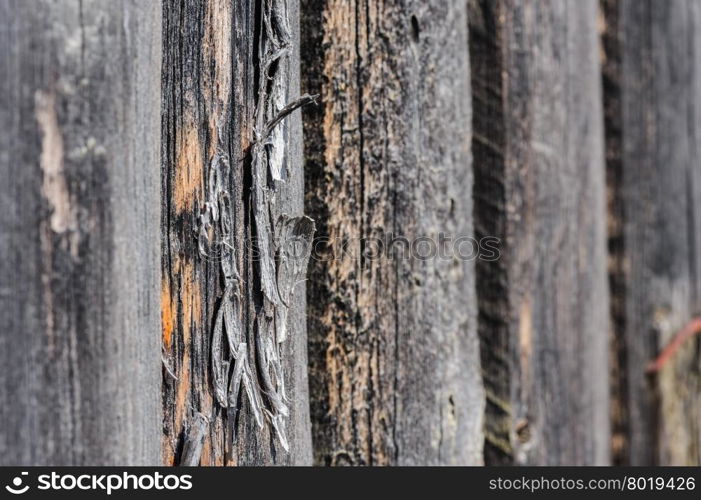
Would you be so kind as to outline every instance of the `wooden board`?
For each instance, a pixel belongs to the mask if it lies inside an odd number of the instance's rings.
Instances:
[[[431,242],[438,248],[442,234],[453,243],[460,237],[472,237],[472,175],[470,153],[471,113],[466,4],[462,2],[307,0],[302,3],[303,89],[320,94],[320,106],[305,109],[306,211],[317,220],[317,240],[311,262],[307,296],[310,345],[310,385],[315,463],[337,465],[387,465],[481,464],[482,458],[482,426],[484,399],[479,369],[473,261],[454,257],[452,253],[431,256]],[[413,255],[407,244],[419,249]]]
[[[260,135],[271,114],[299,96],[299,54],[297,1],[210,0],[192,1],[168,0],[164,2],[163,93],[163,276],[161,296],[165,360],[163,396],[164,425],[163,459],[166,464],[188,463],[205,465],[304,464],[311,462],[310,429],[306,367],[305,284],[296,286],[286,305],[273,307],[263,291],[263,279],[269,260],[261,257],[262,243],[279,245],[264,229],[265,224],[277,224],[279,215],[299,216],[302,212],[303,175],[301,157],[301,128],[299,112],[284,119],[268,137]],[[275,325],[287,324],[287,340],[274,344],[286,389],[288,416],[280,425],[288,442],[289,453],[267,417],[263,417],[259,428],[255,416],[270,408],[272,392],[261,390],[262,375],[268,373],[268,366],[261,367],[257,341],[269,333],[270,318],[284,308],[287,320],[275,317]],[[234,353],[224,338],[236,333],[235,349],[244,344],[240,362],[247,364],[249,388],[241,381],[231,403],[227,400],[228,382],[235,378]],[[289,49],[264,76],[262,72],[268,52],[276,42]],[[272,179],[273,165],[284,170],[284,179]],[[269,141],[269,154],[256,149]],[[218,401],[216,387],[222,388],[224,402]],[[264,28],[264,19],[270,19],[270,31]],[[251,406],[251,393],[260,409]],[[213,358],[224,366],[213,367]]]
[[[0,422],[0,465],[144,465],[160,462],[160,361],[158,284],[160,273],[158,262],[161,2],[25,2],[2,0],[0,4],[0,179]]]
[[[487,400],[485,436],[485,458],[488,463],[545,464],[605,464],[609,461],[608,346],[608,298],[606,276],[605,185],[596,1],[500,1],[472,0],[470,4],[470,46],[474,111],[475,223],[477,237],[496,236],[501,240],[501,259],[495,262],[477,261],[477,287],[481,348]]]
[[[700,191],[698,154],[700,114],[701,81],[698,69],[701,62],[701,7],[698,2],[683,0],[668,1],[602,1],[607,151],[610,196],[612,265],[610,270],[615,299],[613,313],[615,356],[618,383],[614,387],[614,457],[617,463],[640,465],[658,464],[697,465],[701,462],[701,378],[699,374],[699,344],[697,340],[687,342],[658,375],[646,375],[645,368],[675,334],[695,315],[699,314],[699,200]]]

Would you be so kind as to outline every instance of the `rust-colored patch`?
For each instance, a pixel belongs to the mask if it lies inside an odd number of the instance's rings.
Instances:
[[[178,378],[175,393],[175,400],[174,419],[175,429],[183,429],[188,409],[188,403],[190,399],[191,385],[190,377],[191,363],[191,348],[192,328],[200,323],[202,311],[201,292],[200,286],[195,277],[194,263],[177,259],[174,268],[174,275],[180,284],[177,291],[179,314],[171,317],[183,322],[173,325],[173,331],[177,331],[183,347],[181,360],[178,364],[179,369],[176,373]]]
[[[187,127],[180,138],[178,150],[176,154],[176,169],[172,196],[176,210],[182,212],[190,209],[194,206],[194,202],[201,194],[203,187],[204,165],[197,127],[193,124]]]
[[[163,346],[166,350],[170,350],[172,345],[172,335],[175,323],[175,319],[173,316],[171,293],[169,280],[167,278],[162,281],[161,296],[162,335]]]

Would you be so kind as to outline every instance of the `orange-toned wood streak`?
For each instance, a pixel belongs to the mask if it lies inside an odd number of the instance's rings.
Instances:
[[[260,52],[264,7],[275,10],[275,16],[287,16],[293,34],[298,30],[297,0],[168,0],[164,1],[162,166],[163,174],[162,256],[163,268],[162,296],[163,374],[163,461],[167,464],[182,464],[184,443],[200,435],[204,421],[206,438],[184,456],[189,464],[224,465],[305,464],[311,461],[306,370],[306,331],[303,312],[304,284],[300,285],[289,309],[288,340],[280,350],[290,411],[288,423],[289,453],[271,437],[269,424],[258,428],[246,394],[225,401],[226,407],[214,396],[213,355],[225,333],[219,330],[214,344],[217,311],[222,310],[226,268],[240,278],[228,277],[227,285],[237,298],[234,309],[251,358],[256,354],[256,326],[262,299],[253,235],[251,147],[260,76]],[[270,218],[285,214],[298,217],[302,210],[301,118],[298,112],[285,118],[276,130],[284,135],[284,160],[287,176],[277,187]],[[298,52],[293,35],[286,59],[292,64],[278,65],[279,87],[289,102],[298,97]],[[233,356],[225,339],[217,360],[217,381],[229,380],[234,365],[222,376]],[[225,225],[227,252],[220,252]],[[260,382],[260,368],[251,362],[251,369]]]
[[[201,465],[223,465],[225,461],[223,414],[215,406],[209,385],[209,360],[210,326],[218,294],[217,263],[199,254],[197,243],[198,216],[205,202],[208,167],[218,148],[228,149],[228,137],[220,137],[220,132],[227,133],[226,123],[231,115],[232,34],[233,8],[231,0],[209,0],[196,2],[164,2],[164,43],[172,47],[175,39],[180,39],[177,51],[167,48],[164,52],[164,73],[166,77],[164,96],[165,117],[163,127],[165,153],[163,157],[165,209],[163,215],[163,275],[161,300],[164,359],[163,409],[164,413],[163,462],[172,466],[178,463],[183,441],[196,412],[205,415],[210,422],[201,457]]]

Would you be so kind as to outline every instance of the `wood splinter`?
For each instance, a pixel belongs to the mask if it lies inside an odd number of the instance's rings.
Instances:
[[[207,430],[209,425],[209,420],[202,413],[195,413],[193,421],[190,426],[186,435],[183,450],[182,457],[180,463],[181,466],[195,466],[199,465],[201,455]]]

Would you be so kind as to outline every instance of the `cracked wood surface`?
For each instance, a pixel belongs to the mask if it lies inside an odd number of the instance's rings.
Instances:
[[[0,0],[0,322],[0,465],[239,465],[284,464],[373,465],[496,464],[699,464],[701,460],[699,339],[688,341],[656,375],[645,375],[645,366],[699,309],[700,188],[697,165],[701,6],[695,0],[166,0],[154,2],[131,0]],[[498,261],[468,261],[442,256],[441,238],[472,236],[501,238]],[[438,242],[437,256],[413,259],[398,238]],[[319,227],[307,286],[304,279],[315,222],[302,214],[306,209]],[[303,172],[301,106],[316,100],[305,112],[307,181]],[[303,56],[304,90],[314,95],[300,96],[300,52]],[[606,281],[606,223],[608,227],[608,288]]]
[[[606,275],[604,164],[596,0],[515,1],[470,0],[471,65],[474,110],[475,224],[477,236],[492,235],[501,238],[501,259],[495,263],[478,261],[477,271],[480,337],[487,404],[485,437],[485,460],[490,464],[504,463],[556,465],[603,464],[609,462],[608,333],[608,301]]]
[[[191,463],[206,465],[302,464],[311,462],[308,398],[304,284],[297,283],[292,296],[285,292],[289,308],[275,300],[278,280],[296,279],[296,274],[281,276],[279,244],[275,231],[285,218],[302,215],[301,119],[297,111],[276,124],[275,114],[299,96],[298,1],[199,0],[195,1],[168,0],[164,2],[163,147],[163,272],[162,293],[164,361],[174,376],[163,375],[163,460],[166,464]]]
[[[0,465],[152,465],[160,460],[160,349],[158,340],[159,318],[158,289],[159,151],[161,2],[31,1],[0,0],[0,179],[0,423]]]
[[[701,4],[692,0],[657,1],[605,0],[602,4],[607,151],[609,186],[612,267],[609,274],[615,300],[612,308],[615,373],[613,408],[614,435],[613,450],[615,463],[639,465],[698,465],[701,461],[701,384],[698,340],[687,341],[666,366],[655,376],[646,375],[645,367],[692,317],[699,314],[699,255],[701,228],[698,146],[701,140],[701,76],[698,71],[701,66]]]
[[[479,372],[473,263],[457,259],[372,258],[374,237],[437,238],[441,232],[451,237],[472,236],[472,178],[470,154],[470,91],[466,7],[464,2],[305,0],[302,4],[304,91],[321,95],[318,107],[305,108],[306,210],[317,222],[317,243],[310,267],[307,298],[310,345],[310,384],[315,460],[316,464],[388,465],[477,464],[482,461],[482,419],[484,400]]]

